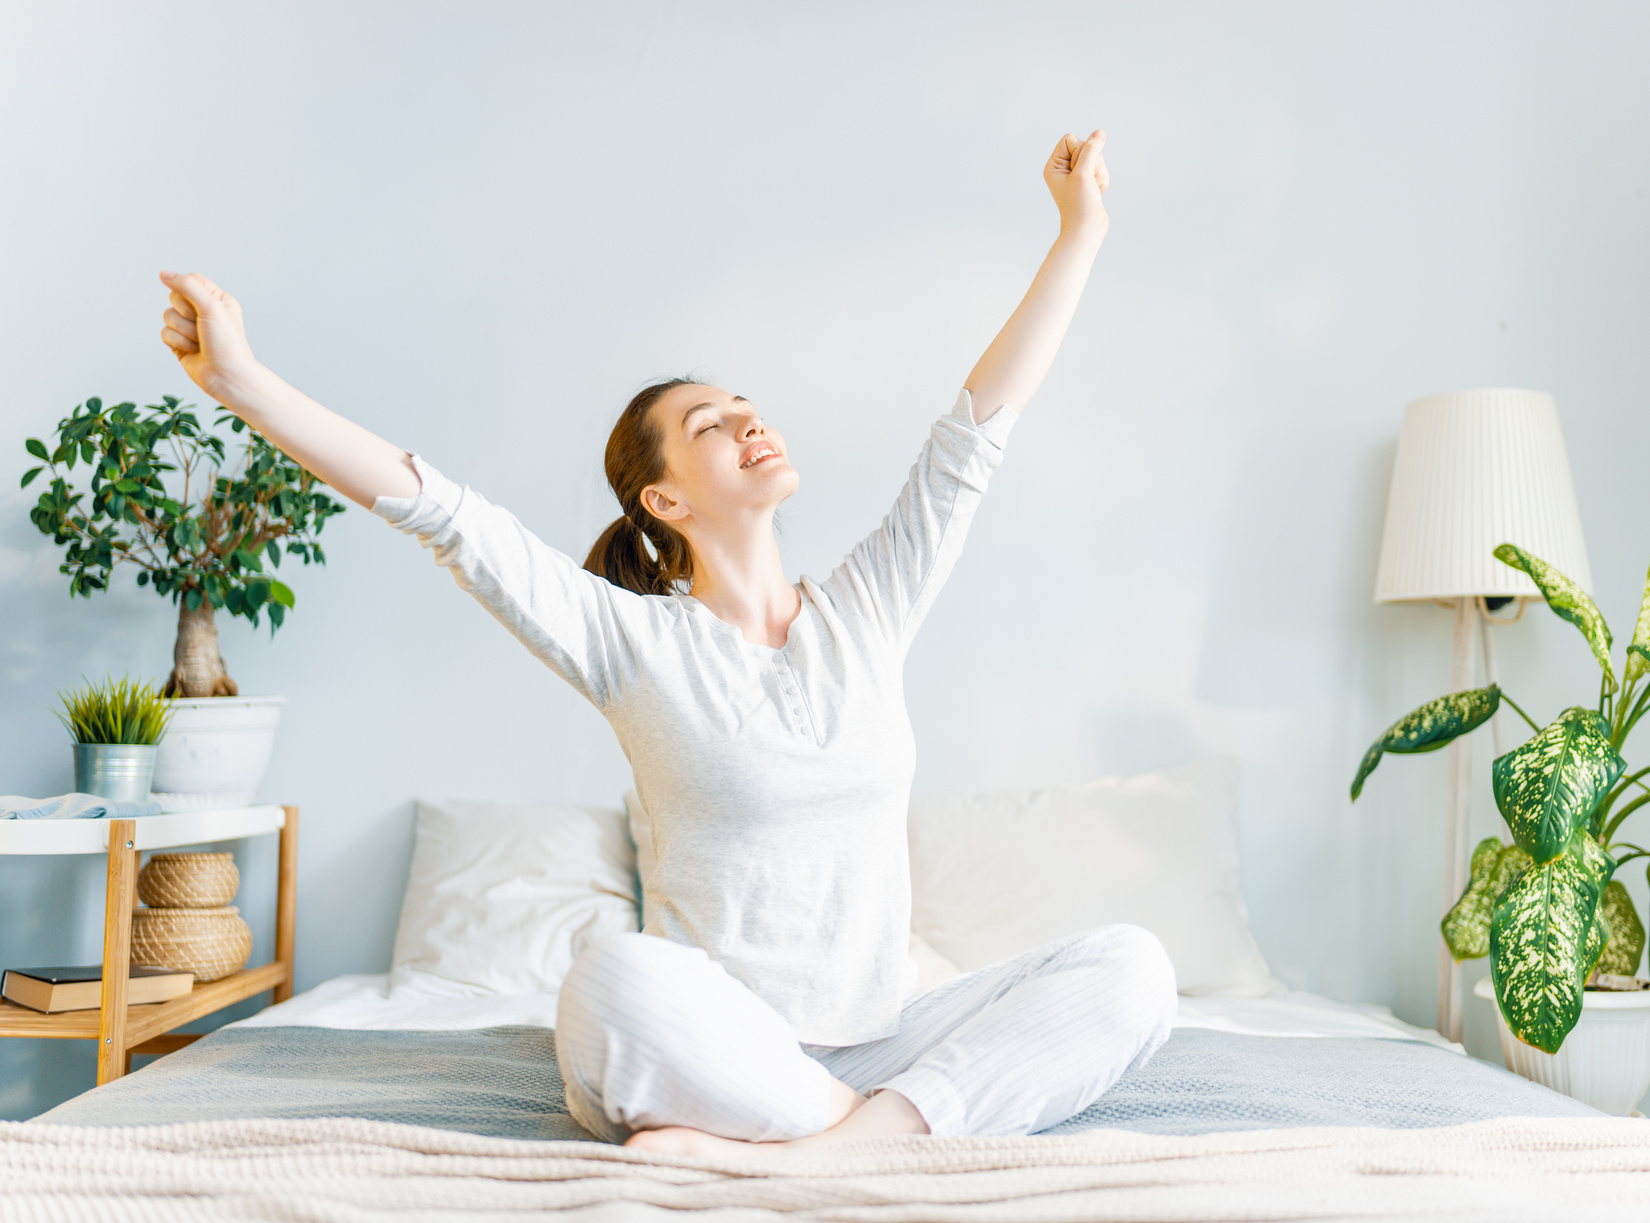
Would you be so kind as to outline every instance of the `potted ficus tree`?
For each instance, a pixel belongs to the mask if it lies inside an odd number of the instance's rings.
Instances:
[[[1650,801],[1649,767],[1631,771],[1621,751],[1650,702],[1650,578],[1618,681],[1611,654],[1613,637],[1598,607],[1580,586],[1542,560],[1509,543],[1493,552],[1499,560],[1530,575],[1552,611],[1581,630],[1602,672],[1597,706],[1572,706],[1542,728],[1496,685],[1437,698],[1400,719],[1368,749],[1351,787],[1354,801],[1384,753],[1432,752],[1486,722],[1504,702],[1531,726],[1534,736],[1493,762],[1493,791],[1513,841],[1489,837],[1474,849],[1467,888],[1442,922],[1442,934],[1457,961],[1488,956],[1509,1068],[1612,1112],[1626,1113],[1650,1088],[1650,984],[1635,976],[1644,951],[1646,931],[1616,870],[1650,851],[1619,836],[1623,821]]]
[[[106,589],[113,569],[123,563],[137,567],[137,581],[179,606],[174,665],[163,692],[176,698],[170,725],[157,754],[153,787],[165,810],[251,802],[268,761],[282,697],[242,697],[219,652],[215,614],[220,610],[258,624],[267,615],[272,636],[296,602],[292,590],[274,575],[285,557],[320,565],[326,559],[317,538],[326,520],[344,509],[315,477],[225,411],[213,423],[247,435],[236,463],[228,463],[226,440],[202,428],[192,406],[169,396],[142,409],[129,401],[109,407],[92,397],[59,422],[54,445],[28,438],[25,448],[42,463],[22,475],[25,488],[45,472],[50,482],[29,514],[36,527],[66,549],[60,571],[70,578],[70,597]],[[78,492],[69,481],[77,462],[86,466],[90,488]]]

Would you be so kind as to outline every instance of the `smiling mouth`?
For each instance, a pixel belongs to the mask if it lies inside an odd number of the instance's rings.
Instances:
[[[777,451],[771,448],[764,448],[759,450],[749,459],[741,465],[742,469],[752,467],[769,458],[780,457]]]

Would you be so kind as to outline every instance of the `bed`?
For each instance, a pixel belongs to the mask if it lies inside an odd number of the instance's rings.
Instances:
[[[678,1218],[683,1210],[711,1220],[805,1219],[1414,1218],[1623,1218],[1650,1193],[1650,1141],[1640,1120],[1612,1118],[1465,1054],[1383,1012],[1294,993],[1265,999],[1184,999],[1173,1035],[1157,1055],[1085,1112],[1034,1138],[885,1140],[737,1165],[640,1154],[589,1139],[564,1111],[547,995],[470,999],[392,996],[388,975],[338,978],[0,1134],[6,1218],[517,1218],[522,1211],[578,1208],[580,1219]]]
[[[559,976],[584,943],[610,929],[635,929],[646,886],[633,841],[635,814],[458,803],[424,804],[391,973],[336,978],[26,1122],[0,1124],[0,1214],[6,1218],[499,1219],[564,1209],[583,1219],[706,1219],[977,1220],[1321,1218],[1645,1218],[1650,1202],[1650,1129],[1641,1118],[1613,1118],[1480,1061],[1380,1007],[1339,1003],[1282,988],[1247,937],[1230,822],[1231,771],[1220,765],[1075,795],[963,796],[912,805],[913,951],[929,985],[1002,950],[1004,940],[1043,940],[1051,923],[1103,924],[1119,906],[1162,936],[1186,989],[1171,1039],[1083,1114],[1032,1137],[879,1139],[731,1163],[637,1152],[592,1140],[566,1114],[552,1036]],[[1152,874],[1153,836],[1175,851],[1175,878]],[[1097,888],[1096,845],[1129,865]],[[1039,835],[1061,847],[1058,864],[1034,850]],[[1185,862],[1187,844],[1205,845],[1207,861]]]
[[[391,998],[388,976],[343,977],[218,1032],[127,1077],[64,1103],[35,1120],[59,1125],[134,1126],[209,1120],[350,1117],[517,1139],[592,1140],[566,1113],[553,1039],[553,1000],[546,995],[468,1000]],[[1184,999],[1172,1038],[1145,1066],[1121,1080],[1097,1105],[1046,1132],[1061,1135],[1111,1129],[1154,1134],[1188,1135],[1312,1126],[1353,1126],[1406,1129],[1453,1125],[1502,1117],[1598,1117],[1596,1110],[1463,1054],[1433,1034],[1402,1023],[1378,1008],[1345,1006],[1306,994],[1259,1000]]]

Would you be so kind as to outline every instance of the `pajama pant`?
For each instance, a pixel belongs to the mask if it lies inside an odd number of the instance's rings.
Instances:
[[[1144,1064],[1167,1038],[1176,1010],[1174,970],[1158,939],[1138,926],[1112,925],[1057,940],[915,995],[904,1005],[896,1034],[855,1046],[831,1047],[799,1044],[786,1020],[698,948],[639,933],[614,936],[590,947],[574,964],[560,992],[556,1044],[571,1117],[598,1138],[621,1143],[632,1131],[678,1125],[750,1142],[785,1140],[817,1133],[829,1124],[831,1077],[864,1094],[893,1089],[912,1102],[934,1135],[1023,1135],[1051,1127],[1091,1106],[1125,1071]]]

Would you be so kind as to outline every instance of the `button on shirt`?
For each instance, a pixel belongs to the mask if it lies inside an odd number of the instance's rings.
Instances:
[[[610,722],[633,769],[637,794],[651,819],[656,866],[648,882],[649,933],[700,947],[787,1019],[800,1042],[831,1047],[892,1036],[917,974],[907,952],[911,901],[905,824],[916,755],[901,682],[908,645],[960,553],[968,527],[1019,413],[1005,406],[977,425],[966,389],[951,412],[936,422],[890,514],[821,582],[800,578],[801,607],[782,649],[753,643],[690,595],[642,596],[617,587],[536,538],[515,517],[412,456],[423,487],[413,498],[378,498],[372,510],[432,549],[436,559],[534,654],[594,704]]]

